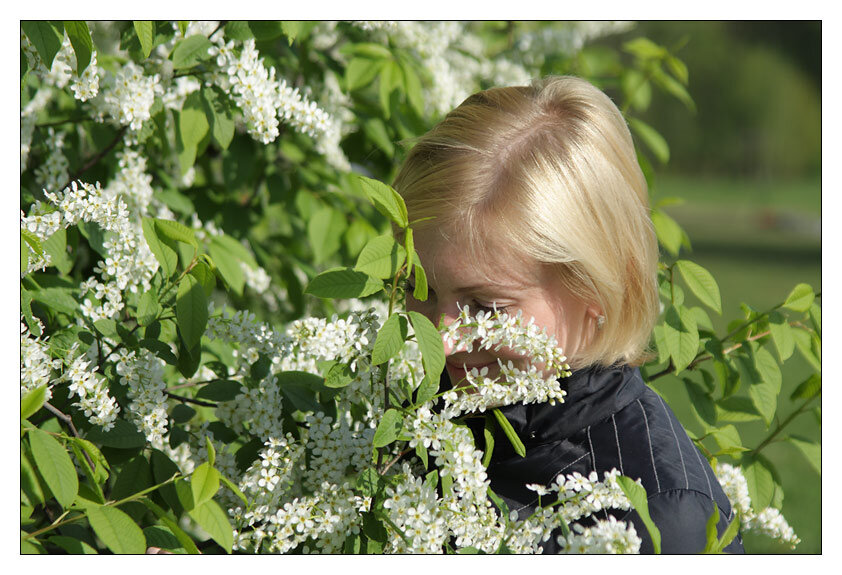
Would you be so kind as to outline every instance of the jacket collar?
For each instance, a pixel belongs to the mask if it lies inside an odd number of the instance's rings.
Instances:
[[[607,367],[594,366],[572,372],[571,376],[560,380],[561,386],[567,392],[563,403],[552,405],[548,403],[532,404],[514,404],[500,408],[525,446],[546,443],[567,438],[583,429],[606,419],[640,397],[646,388],[638,368],[627,366],[617,366]],[[446,371],[442,379],[442,389],[451,388]],[[480,422],[470,422],[469,426],[473,428]]]

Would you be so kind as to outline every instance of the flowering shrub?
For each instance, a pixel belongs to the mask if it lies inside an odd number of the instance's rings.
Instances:
[[[401,156],[393,142],[422,134],[441,115],[481,86],[524,82],[536,74],[576,72],[617,87],[634,133],[655,160],[662,158],[664,142],[632,113],[647,106],[640,94],[655,85],[686,101],[687,70],[671,52],[642,38],[627,42],[624,54],[588,49],[587,41],[629,27],[615,24],[514,25],[400,22],[121,22],[23,22],[21,30],[21,552],[142,553],[152,546],[180,553],[256,552],[337,553],[537,552],[553,536],[565,552],[637,552],[641,541],[633,526],[611,519],[587,524],[585,518],[600,509],[637,509],[658,548],[642,485],[617,473],[560,476],[550,485],[529,485],[543,502],[530,517],[518,518],[492,490],[485,470],[493,447],[479,451],[462,419],[466,413],[484,413],[519,453],[524,446],[498,407],[518,402],[565,401],[559,381],[570,372],[556,343],[523,316],[463,310],[458,322],[440,329],[418,313],[403,311],[404,279],[415,272],[414,297],[425,300],[427,288],[403,200],[385,183]],[[761,451],[820,396],[820,307],[811,288],[801,283],[780,306],[761,314],[748,307],[723,338],[714,333],[705,310],[685,302],[684,287],[709,308],[721,313],[719,288],[706,269],[678,256],[684,232],[656,205],[652,218],[667,254],[660,273],[664,314],[652,337],[657,356],[644,368],[650,380],[680,374],[706,433],[694,439],[713,464],[740,520],[720,539],[713,533],[704,552],[724,549],[741,525],[794,545],[799,541],[779,512],[785,488]],[[454,391],[438,389],[444,359],[443,338],[455,346],[508,346],[532,359],[528,366],[502,365],[498,379],[473,369]],[[797,349],[817,370],[792,396],[803,403],[754,448],[743,447],[734,421],[775,422],[781,386],[780,367]],[[819,446],[813,441],[791,438],[817,468]],[[403,230],[401,244],[388,231],[392,224]]]

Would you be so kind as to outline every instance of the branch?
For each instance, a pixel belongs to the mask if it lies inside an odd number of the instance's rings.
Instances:
[[[201,400],[186,397],[174,394],[168,391],[165,391],[166,395],[171,398],[181,401],[185,403],[192,403],[200,406],[211,407],[217,407],[217,404]]]
[[[74,436],[81,439],[81,437],[72,421],[71,417],[65,414],[53,406],[47,401],[44,405],[48,411],[52,413],[61,420],[67,424]],[[81,450],[91,469],[96,467],[85,450]]]

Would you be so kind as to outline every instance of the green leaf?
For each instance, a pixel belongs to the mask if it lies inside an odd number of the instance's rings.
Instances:
[[[137,319],[140,326],[147,326],[151,324],[155,321],[162,311],[158,300],[157,291],[153,288],[142,293],[139,299],[137,311]]]
[[[814,351],[813,342],[814,344],[814,338],[811,333],[811,332],[804,329],[793,329],[793,336],[795,340],[796,346],[801,354],[817,372],[821,372],[821,362]]]
[[[768,460],[759,455],[754,458],[747,459],[747,464],[743,464],[742,469],[748,485],[749,493],[752,504],[752,508],[761,510],[769,506],[771,503],[775,487],[773,477]]]
[[[688,366],[696,356],[698,350],[699,338],[696,322],[692,312],[684,306],[670,306],[665,313],[664,336],[675,370],[676,375]]]
[[[686,377],[682,378],[685,384],[690,400],[690,405],[694,411],[705,424],[710,425],[715,425],[717,420],[716,406],[711,396],[697,383]]]
[[[661,551],[661,535],[659,529],[652,520],[649,511],[646,491],[642,486],[630,478],[625,476],[620,476],[617,479],[619,485],[642,520],[648,532],[653,543],[654,552],[659,555]]]
[[[60,547],[69,554],[73,555],[92,554],[97,554],[97,551],[87,543],[79,539],[72,537],[60,535],[54,535],[47,539],[48,542]]]
[[[737,429],[732,424],[728,424],[714,429],[710,432],[722,452],[731,453],[739,453],[746,450],[742,445],[741,438]]]
[[[714,501],[712,504],[713,510],[706,523],[706,544],[703,553],[715,553],[717,545],[718,537],[717,527],[720,515],[718,506]]]
[[[155,220],[151,218],[142,218],[142,230],[148,246],[161,267],[162,273],[165,278],[171,277],[176,270],[177,260],[177,253],[173,241],[159,237]]]
[[[75,468],[69,455],[64,447],[48,433],[36,428],[28,430],[30,448],[34,462],[38,470],[60,505],[66,509],[73,503],[78,491],[78,480]]]
[[[325,205],[312,214],[307,224],[308,237],[314,256],[314,264],[323,263],[340,249],[342,235],[347,227],[346,216],[339,211]]]
[[[419,301],[426,301],[428,296],[428,287],[426,275],[424,268],[421,266],[420,262],[416,262],[414,266],[415,282],[413,293],[414,298]]]
[[[364,131],[367,137],[377,145],[390,159],[394,157],[395,147],[389,134],[385,124],[380,118],[372,118],[363,124]]]
[[[115,500],[120,500],[140,492],[154,484],[151,469],[144,455],[140,454],[132,459],[124,465],[117,477],[112,491],[110,497]]]
[[[69,274],[73,266],[73,260],[67,252],[67,234],[65,229],[60,228],[48,238],[42,242],[42,246],[45,252],[50,255],[51,261],[51,265],[54,265],[62,274]]]
[[[59,312],[72,316],[76,314],[79,308],[79,304],[71,294],[76,291],[68,288],[52,287],[46,288],[42,288],[36,291],[31,291],[32,299]]]
[[[223,475],[219,473],[219,478],[222,483],[230,490],[241,500],[248,506],[251,506],[246,496],[242,492],[237,485]]]
[[[179,162],[182,174],[186,173],[195,162],[199,144],[209,131],[209,124],[202,97],[200,92],[193,92],[186,97],[179,116],[179,128],[178,133],[180,145]]]
[[[668,51],[663,47],[657,44],[645,37],[639,37],[623,43],[623,48],[626,52],[643,59],[660,59],[668,56]]]
[[[778,391],[773,384],[763,381],[752,384],[749,388],[749,394],[756,408],[761,415],[767,426],[771,425],[777,406]]]
[[[182,339],[186,347],[191,350],[199,344],[206,328],[208,319],[208,308],[207,299],[203,287],[193,276],[188,274],[180,281],[176,301],[176,316]]]
[[[236,381],[228,380],[216,380],[205,384],[196,394],[196,399],[204,399],[214,401],[230,401],[237,397],[241,392],[242,385]]]
[[[277,21],[249,21],[248,26],[257,41],[264,41],[273,40],[281,36],[283,33],[281,22]]]
[[[345,71],[345,82],[346,90],[350,92],[366,86],[374,80],[383,64],[383,60],[361,57],[351,58]]]
[[[293,43],[293,42],[300,32],[302,28],[302,23],[299,21],[281,21],[281,28],[284,35],[287,36],[290,47]]]
[[[378,333],[374,343],[372,355],[372,365],[379,365],[386,362],[399,353],[403,346],[408,333],[408,327],[406,317],[396,313],[390,316],[384,323]]]
[[[510,423],[498,408],[492,410],[497,422],[510,442],[516,453],[522,457],[525,457],[526,453],[525,447]]]
[[[25,34],[35,48],[41,60],[47,69],[50,70],[52,66],[54,58],[61,48],[63,37],[63,30],[59,30],[52,23],[45,21],[21,21],[20,25]]]
[[[659,241],[670,253],[677,256],[681,248],[683,237],[683,232],[680,226],[669,216],[661,210],[656,209],[652,211],[651,218]]]
[[[323,388],[323,379],[316,375],[306,372],[290,371],[275,374],[279,388],[284,395],[293,405],[297,409],[303,412],[311,411],[314,412],[323,411],[322,407],[316,400],[315,394]]]
[[[430,400],[438,393],[440,384],[440,377],[438,376],[431,377],[425,375],[418,387],[416,395],[415,405],[422,405]]]
[[[337,363],[332,366],[325,377],[324,385],[329,388],[343,388],[350,384],[354,380],[354,375],[347,364],[341,363]]]
[[[219,88],[213,87],[203,87],[201,93],[207,118],[210,125],[211,134],[214,140],[222,150],[227,150],[233,138],[235,130],[235,125],[231,107],[226,98]]]
[[[402,228],[408,227],[408,219],[407,210],[402,197],[391,187],[377,180],[357,175],[355,175],[366,195],[378,211]]]
[[[133,21],[133,26],[141,46],[142,54],[145,59],[149,57],[154,46],[155,33],[154,29],[155,25],[153,21]]]
[[[212,43],[205,37],[200,35],[194,35],[177,42],[172,53],[173,69],[180,69],[192,67],[200,62],[211,58],[208,50],[212,47]]]
[[[185,35],[189,25],[189,21],[178,21],[177,23],[179,30],[180,34],[183,36]]]
[[[710,273],[703,267],[693,262],[686,260],[678,260],[675,264],[681,273],[687,285],[690,289],[699,299],[703,303],[714,310],[721,315],[722,311],[720,292],[716,281]]]
[[[142,447],[146,444],[146,439],[144,434],[138,431],[134,425],[123,419],[118,418],[114,423],[114,427],[106,433],[99,427],[93,427],[88,433],[86,437],[89,441],[102,446],[123,449],[131,449]]]
[[[386,411],[377,427],[373,440],[373,447],[378,448],[386,446],[396,440],[403,426],[403,416],[398,410],[391,408]]]
[[[105,506],[89,507],[86,511],[89,522],[95,533],[114,554],[143,554],[146,550],[146,540],[142,530],[127,514],[113,507]]]
[[[818,474],[821,475],[821,444],[811,441],[793,436],[786,439],[797,448],[802,453],[809,463]]]
[[[445,360],[444,349],[441,335],[436,328],[426,317],[419,313],[412,311],[408,314],[414,330],[416,338],[422,357],[422,361],[426,375],[431,379],[438,380],[445,364]]]
[[[405,88],[407,97],[411,106],[419,116],[424,116],[424,93],[420,79],[414,68],[414,65],[407,56],[407,58],[400,58],[401,65],[405,82]]]
[[[194,230],[176,221],[160,219],[156,219],[155,224],[156,230],[159,237],[181,242],[188,244],[198,249],[198,244],[196,239]]]
[[[717,542],[716,552],[723,552],[726,547],[732,542],[739,532],[741,524],[739,517],[734,517]]]
[[[486,469],[490,463],[493,452],[495,441],[493,430],[493,423],[489,414],[486,414],[484,418],[484,423],[483,434],[485,446],[484,454],[481,463]]]
[[[239,261],[215,235],[211,240],[208,246],[208,251],[211,258],[212,258],[217,270],[227,285],[239,295],[242,295],[245,282],[244,274],[240,266]]]
[[[64,27],[75,53],[77,64],[76,74],[81,77],[81,76],[90,63],[93,49],[93,43],[91,38],[89,29],[85,21],[63,21]]]
[[[775,390],[776,394],[780,392],[782,382],[782,378],[779,366],[773,356],[765,347],[756,346],[752,345],[752,354],[755,366],[763,381],[772,385]]]
[[[812,398],[821,393],[821,374],[813,373],[795,389],[790,398],[791,400]]]
[[[719,400],[716,404],[716,420],[722,422],[741,422],[754,421],[761,418],[753,402],[750,398],[739,396],[731,396]]]
[[[162,508],[147,498],[142,498],[141,502],[148,507],[169,530],[173,534],[184,549],[190,554],[199,554],[200,552],[190,537],[180,528],[176,522],[172,520]],[[168,485],[167,487],[172,487],[172,485]]]
[[[809,314],[811,321],[818,336],[821,337],[821,314],[822,316],[821,307],[816,300],[810,306]]]
[[[46,393],[47,385],[45,384],[37,387],[29,391],[21,398],[20,411],[20,415],[21,419],[27,419],[43,407],[46,401]]]
[[[811,286],[805,283],[800,283],[792,290],[784,302],[783,307],[798,312],[805,312],[809,310],[815,298],[815,295]]]
[[[786,361],[792,354],[795,348],[795,340],[790,326],[785,316],[778,311],[774,311],[769,314],[769,329],[779,357],[782,362]]]
[[[206,501],[211,500],[219,489],[220,477],[219,473],[209,462],[205,462],[196,468],[192,474],[190,479],[190,483],[193,496],[194,505],[199,505]]]
[[[387,279],[393,277],[404,263],[406,256],[406,250],[397,243],[390,234],[375,237],[367,243],[359,255],[354,269],[380,279]]]
[[[670,153],[669,147],[663,136],[650,126],[637,118],[628,118],[628,122],[631,129],[638,137],[650,150],[661,163],[665,164],[669,161]]]
[[[209,500],[195,507],[188,512],[191,518],[211,536],[226,552],[230,554],[233,543],[233,529],[226,514],[215,501]]]
[[[383,289],[383,282],[364,273],[355,271],[350,268],[334,268],[318,274],[307,286],[305,293],[324,298],[361,298],[378,292]]]
[[[388,60],[384,62],[380,71],[379,82],[379,93],[380,103],[385,119],[389,119],[391,115],[390,96],[401,79],[401,71],[397,64],[394,60]]]

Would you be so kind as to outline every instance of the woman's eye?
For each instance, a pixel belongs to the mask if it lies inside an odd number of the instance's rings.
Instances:
[[[492,303],[475,301],[473,304],[474,308],[479,311],[483,311],[493,313],[495,310],[502,313],[506,312],[508,306],[502,306],[493,302]]]

